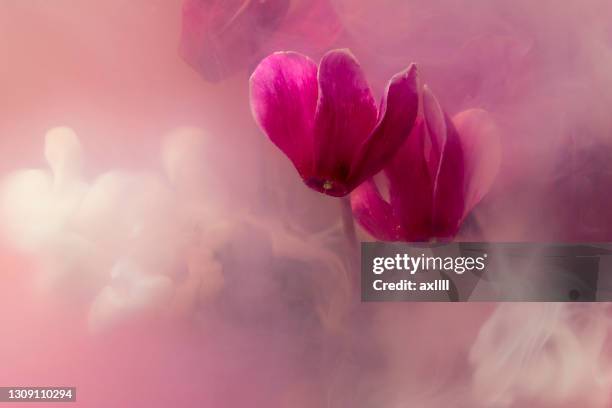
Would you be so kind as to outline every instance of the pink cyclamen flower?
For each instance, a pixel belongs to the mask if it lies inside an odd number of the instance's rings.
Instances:
[[[350,195],[354,216],[363,227],[377,239],[391,241],[426,242],[433,239],[448,240],[456,235],[465,217],[489,190],[497,174],[501,159],[501,151],[498,131],[488,112],[478,109],[472,109],[460,113],[451,120],[442,110],[438,102],[427,86],[423,91],[423,108],[413,132],[384,171],[388,182],[388,201],[384,198],[375,182],[369,179]]]
[[[293,52],[281,52],[270,55],[259,64],[251,78],[251,105],[255,119],[270,139],[292,162],[306,184],[317,191],[333,196],[345,196],[361,183],[381,170],[395,154],[409,134],[414,124],[418,110],[418,100],[417,71],[414,65],[393,77],[389,82],[379,110],[358,62],[348,50],[332,50],[325,55],[318,66],[306,56]]]

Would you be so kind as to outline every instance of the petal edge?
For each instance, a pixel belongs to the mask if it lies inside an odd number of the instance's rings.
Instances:
[[[290,52],[278,52],[267,57],[257,66],[250,79],[250,102],[253,115],[259,125],[275,145],[288,156],[302,177],[308,177],[312,170],[313,154],[313,131],[315,111],[318,97],[317,78],[317,68],[315,63],[307,57],[298,53]]]
[[[351,181],[355,186],[380,171],[394,157],[413,129],[417,115],[419,106],[418,71],[415,64],[411,64],[407,69],[393,76],[389,82],[382,100],[378,123],[370,136],[362,144],[351,169]]]

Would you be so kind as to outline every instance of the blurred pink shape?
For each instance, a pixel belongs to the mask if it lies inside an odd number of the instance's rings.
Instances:
[[[307,44],[312,48],[327,47],[339,34],[341,27],[327,0],[301,1],[279,0],[186,0],[183,6],[183,17],[180,50],[181,56],[203,76],[207,81],[216,82],[252,65],[265,55],[279,49],[294,48],[299,44]]]
[[[355,190],[351,198],[354,215],[363,227],[377,239],[393,241],[429,241],[433,239],[452,239],[457,233],[463,220],[489,190],[497,174],[501,159],[499,135],[494,123],[486,111],[473,109],[462,112],[450,120],[441,108],[432,92],[426,86],[423,91],[423,112],[413,132],[385,171],[389,186],[389,201],[385,200],[374,180],[368,181]]]
[[[289,0],[272,0],[264,1],[242,0],[186,0],[183,7],[183,22],[180,48],[183,58],[191,65],[206,79],[212,81],[217,81],[232,73],[251,62],[259,50],[260,42],[272,33],[289,9]]]
[[[274,53],[261,62],[251,77],[251,105],[256,121],[276,146],[282,150],[291,160],[306,184],[314,190],[333,196],[345,196],[365,180],[380,171],[393,156],[409,134],[414,124],[418,108],[417,71],[415,64],[395,75],[389,83],[379,110],[376,105],[370,88],[358,63],[348,50],[332,50],[323,57],[319,66],[306,56],[292,52]]]

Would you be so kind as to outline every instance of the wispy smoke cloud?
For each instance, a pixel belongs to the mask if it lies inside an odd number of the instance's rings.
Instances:
[[[606,406],[609,400],[609,389],[612,384],[612,366],[604,347],[611,323],[606,316],[607,307],[603,305],[576,306],[560,304],[504,304],[499,307],[483,326],[470,352],[470,360],[474,368],[473,390],[475,399],[488,407],[506,407],[529,404],[552,406],[567,406],[564,404],[582,404],[586,406],[601,407]]]

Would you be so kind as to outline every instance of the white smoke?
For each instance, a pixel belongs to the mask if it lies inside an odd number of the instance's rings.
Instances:
[[[608,306],[598,304],[588,305],[577,305],[550,303],[535,303],[531,304],[510,303],[500,305],[481,329],[477,339],[470,352],[470,361],[474,369],[472,383],[475,400],[487,407],[543,406],[556,406],[573,403],[577,406],[600,407],[608,406],[610,388],[612,384],[612,361],[606,357],[605,342],[609,334],[610,320],[605,315]]]
[[[283,259],[322,266],[322,272],[309,277],[321,289],[316,295],[316,312],[324,325],[335,326],[347,303],[348,281],[344,264],[333,250],[325,249],[338,233],[336,224],[320,233],[317,240],[289,230],[278,221],[240,211],[229,214],[211,193],[216,178],[208,174],[202,154],[206,147],[206,135],[198,128],[179,128],[165,139],[161,153],[162,173],[112,170],[88,180],[83,169],[84,152],[76,134],[70,128],[55,128],[47,132],[44,151],[49,168],[20,170],[6,176],[0,191],[0,217],[8,239],[34,259],[39,268],[39,283],[43,291],[81,300],[89,310],[89,326],[93,332],[137,321],[196,317],[203,302],[213,299],[224,288],[226,272],[241,280],[233,285],[246,288],[248,296],[257,296],[257,287],[268,287],[280,277],[270,272],[277,269],[276,260]],[[218,258],[244,236],[249,236],[243,248],[225,259]],[[256,250],[263,242],[269,242],[270,251]]]
[[[188,290],[182,286],[196,285],[213,292],[222,286],[221,272],[211,254],[194,257],[190,253],[195,245],[193,224],[205,222],[180,204],[172,183],[179,184],[191,175],[188,166],[198,160],[186,155],[186,149],[177,153],[171,137],[165,150],[174,153],[173,159],[166,162],[170,184],[159,174],[112,171],[100,175],[92,181],[85,179],[83,172],[83,151],[76,134],[69,128],[54,128],[46,134],[44,154],[50,168],[21,170],[10,174],[3,182],[1,193],[1,216],[8,238],[23,250],[32,255],[41,268],[40,281],[44,289],[76,294],[86,299],[94,298],[89,318],[92,329],[102,328],[118,320],[128,317],[149,315],[160,308],[169,309],[174,292]],[[177,276],[178,272],[184,270],[188,276]]]

